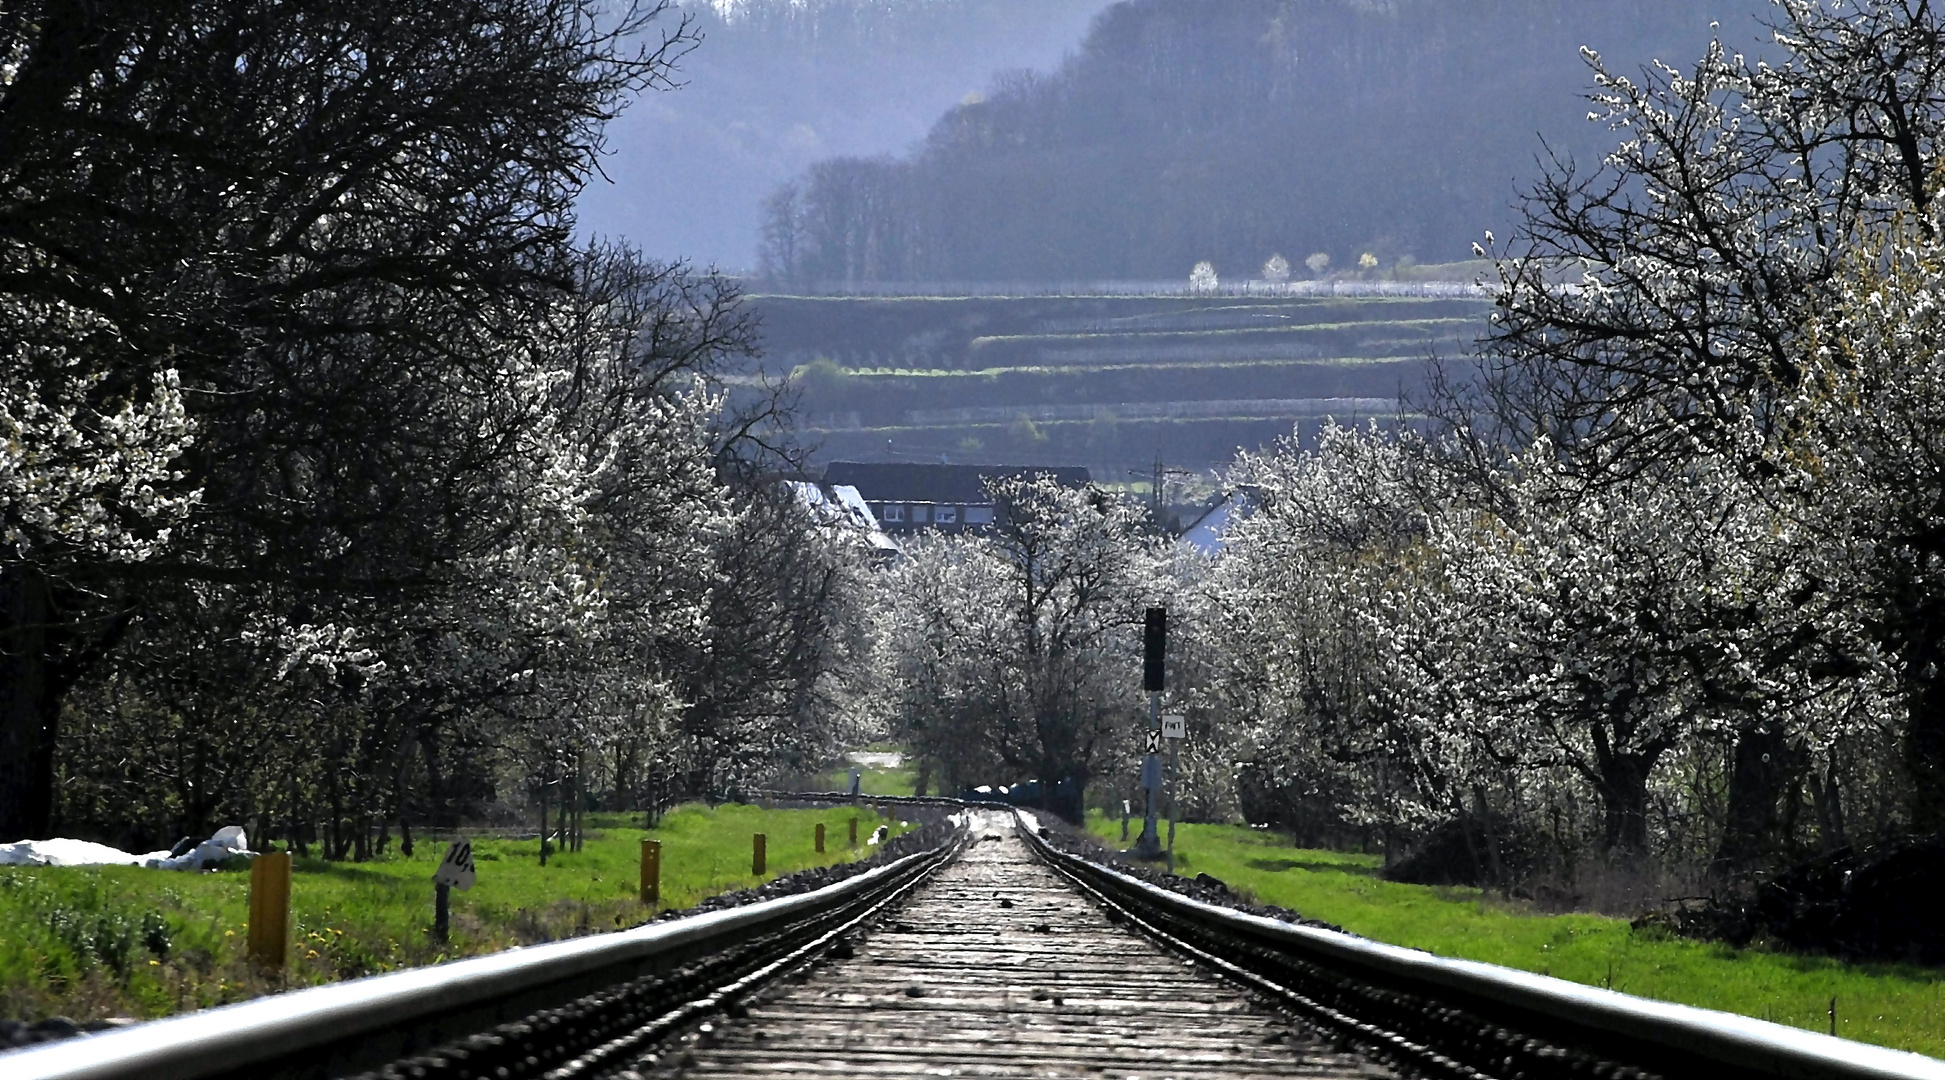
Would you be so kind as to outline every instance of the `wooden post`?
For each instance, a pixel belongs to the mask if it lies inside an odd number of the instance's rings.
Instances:
[[[753,833],[752,873],[757,876],[762,876],[766,870],[766,850],[767,838],[765,833]]]
[[[858,846],[858,820],[855,816],[849,820],[849,846],[854,849]]]
[[[653,906],[659,903],[659,879],[662,853],[660,840],[642,839],[641,845],[640,894],[642,903]]]
[[[433,940],[439,944],[445,944],[449,941],[450,923],[450,887],[442,883],[435,883],[435,917],[433,929]]]
[[[249,917],[247,932],[247,953],[252,962],[270,970],[283,970],[287,964],[292,863],[287,852],[265,852],[253,861],[250,872]]]
[[[819,854],[825,853],[826,828],[823,823],[817,823],[815,827],[815,852]]]

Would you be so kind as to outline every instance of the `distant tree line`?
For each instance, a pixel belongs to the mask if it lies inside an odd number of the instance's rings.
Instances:
[[[1126,0],[1101,14],[1077,54],[1057,71],[1003,73],[983,97],[949,111],[910,158],[827,158],[773,193],[764,204],[761,270],[771,281],[802,287],[878,281],[1053,281],[1181,279],[1205,260],[1222,279],[1260,276],[1266,261],[1281,253],[1283,272],[1357,267],[1365,254],[1387,267],[1408,255],[1426,263],[1460,260],[1485,231],[1511,225],[1516,177],[1533,177],[1543,129],[1561,156],[1597,157],[1605,148],[1580,108],[1588,74],[1576,50],[1590,44],[1624,67],[1692,56],[1708,36],[1711,16],[1739,29],[1765,4],[1738,0],[1708,10],[1682,0],[1603,0],[1565,5],[1537,0],[1244,0],[1216,5]]]
[[[207,0],[79,4],[48,1],[0,11],[0,835],[84,834],[143,848],[240,821],[257,837],[359,857],[391,833],[504,807],[555,814],[558,828],[595,797],[633,806],[722,789],[826,752],[843,717],[840,671],[854,560],[768,480],[777,400],[724,389],[754,350],[754,328],[729,281],[573,240],[573,199],[593,170],[604,124],[639,90],[661,88],[696,34],[671,5],[514,0],[384,4]]]

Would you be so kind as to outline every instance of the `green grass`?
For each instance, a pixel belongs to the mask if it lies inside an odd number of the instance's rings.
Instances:
[[[863,795],[912,796],[916,792],[917,771],[908,756],[897,768],[861,766],[860,788]],[[848,764],[821,774],[816,779],[816,789],[823,791],[849,791],[849,773],[854,766]],[[892,752],[905,753],[902,747],[886,743],[877,743],[865,748],[869,751],[881,753]]]
[[[775,810],[730,805],[682,807],[666,815],[656,831],[643,831],[636,816],[593,815],[581,852],[557,853],[541,868],[536,840],[473,839],[478,883],[468,892],[452,894],[452,936],[445,947],[431,942],[432,872],[447,844],[423,839],[411,859],[394,853],[361,864],[296,859],[292,892],[292,962],[288,972],[273,977],[252,969],[245,956],[248,872],[183,873],[130,867],[0,868],[0,1016],[27,1019],[59,1014],[83,1020],[109,1016],[152,1017],[230,1002],[284,987],[316,984],[639,924],[653,914],[638,901],[640,839],[649,836],[663,841],[662,908],[684,908],[714,894],[759,884],[751,868],[752,832],[767,833],[767,880],[787,872],[856,858],[846,845],[848,817],[860,813],[860,839],[882,822],[869,809]],[[827,824],[827,853],[814,853],[814,825]]]
[[[1027,333],[987,335],[973,338],[969,344],[969,350],[980,350],[1003,344],[1106,341],[1123,342],[1130,338],[1158,340],[1246,337],[1269,335],[1297,335],[1390,327],[1417,329],[1430,329],[1478,325],[1478,319],[1457,317],[1433,317],[1431,318],[1368,320],[1229,327],[1189,330],[1131,328],[1124,330],[1053,333]]]
[[[1317,421],[1332,416],[1342,423],[1362,422],[1367,416],[1347,411],[1324,408],[1310,413],[1267,412],[1263,415],[1116,418],[1112,421],[1134,435],[1136,424],[1159,429],[1177,429],[1229,424],[1281,423],[1278,433],[1287,435],[1290,424],[1299,419]],[[996,446],[1004,444],[1018,418],[1010,421],[976,422],[933,425],[868,425],[852,428],[804,428],[826,434],[836,434],[873,439],[902,436],[915,439],[928,435],[936,439],[969,437],[994,437]],[[1034,427],[1047,437],[1075,435],[1082,444],[1096,420],[1033,420]],[[1414,411],[1383,413],[1382,420],[1389,421],[1400,416],[1406,420],[1418,420],[1424,415]]]
[[[1659,929],[1633,930],[1626,920],[1590,915],[1542,915],[1471,889],[1432,888],[1387,882],[1378,877],[1379,857],[1294,848],[1270,834],[1237,826],[1181,825],[1176,844],[1178,874],[1210,873],[1238,891],[1379,941],[1535,972],[1651,998],[1732,1012],[1817,1031],[1829,1031],[1828,1006],[1836,997],[1840,1036],[1945,1057],[1945,971],[1905,965],[1861,964],[1673,938]],[[1097,815],[1089,819],[1090,831],[1118,844],[1120,821]]]
[[[913,368],[882,366],[864,366],[844,369],[846,376],[869,384],[932,379],[978,379],[1020,374],[1073,376],[1097,373],[1139,372],[1148,373],[1184,370],[1216,372],[1241,369],[1324,368],[1351,368],[1381,365],[1418,364],[1425,360],[1423,353],[1402,352],[1384,355],[1224,360],[1172,360],[1058,364],[1025,363],[1013,365],[958,368]],[[763,386],[765,375],[729,375],[725,381],[736,386]]]
[[[1036,374],[1079,375],[1103,372],[1153,372],[1180,369],[1203,371],[1261,368],[1316,368],[1349,367],[1424,362],[1423,354],[1400,353],[1393,355],[1226,360],[1084,363],[1055,365],[1027,364],[958,369],[904,369],[884,367],[864,367],[847,370],[850,376],[866,380],[990,377],[1014,373]],[[748,377],[752,385],[757,377]]]

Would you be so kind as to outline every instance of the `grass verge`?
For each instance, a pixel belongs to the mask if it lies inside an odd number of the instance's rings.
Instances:
[[[293,875],[291,966],[286,973],[271,976],[253,969],[244,954],[249,879],[246,872],[183,873],[130,867],[0,868],[0,1016],[26,1020],[61,1014],[79,1020],[116,1016],[150,1018],[231,1002],[288,987],[312,985],[639,924],[652,914],[638,900],[640,839],[662,841],[662,909],[680,908],[796,870],[848,861],[874,849],[847,847],[849,809],[775,810],[729,805],[676,808],[651,832],[634,815],[592,815],[581,852],[555,853],[540,867],[537,840],[473,838],[478,881],[471,891],[452,894],[452,935],[444,947],[431,942],[432,873],[447,843],[423,839],[410,859],[395,852],[360,864],[298,858]],[[760,878],[750,872],[754,832],[767,834],[767,873]],[[860,842],[882,822],[868,807],[860,809]],[[814,826],[827,825],[826,854],[814,852]]]
[[[864,748],[869,754],[898,754],[901,758],[899,765],[891,766],[880,764],[850,764],[818,774],[815,790],[840,792],[849,791],[850,772],[854,767],[860,771],[860,790],[863,795],[896,796],[911,796],[915,794],[917,783],[917,768],[905,748],[889,743],[875,743]]]
[[[1379,857],[1295,848],[1273,834],[1235,826],[1188,824],[1177,830],[1177,873],[1208,873],[1261,902],[1283,906],[1376,940],[1448,956],[1486,962],[1652,998],[1730,1012],[1828,1033],[1830,1005],[1835,998],[1839,1036],[1945,1057],[1945,971],[1906,965],[1864,964],[1680,939],[1656,929],[1634,930],[1626,920],[1590,915],[1547,915],[1475,890],[1404,885],[1378,878]],[[1089,830],[1111,843],[1119,843],[1120,821],[1095,813]]]

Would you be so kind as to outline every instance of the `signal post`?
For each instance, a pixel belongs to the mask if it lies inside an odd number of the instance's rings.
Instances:
[[[1154,859],[1163,856],[1157,818],[1164,777],[1161,756],[1162,725],[1161,716],[1161,695],[1165,687],[1166,611],[1162,608],[1148,608],[1145,613],[1143,647],[1143,688],[1149,695],[1148,725],[1144,734],[1144,752],[1141,775],[1145,807],[1143,831],[1129,854],[1141,859]]]

